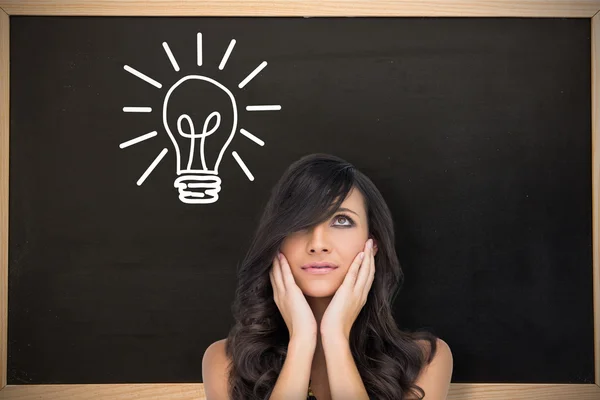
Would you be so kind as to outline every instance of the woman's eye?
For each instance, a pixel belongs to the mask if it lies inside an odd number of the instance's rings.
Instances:
[[[351,226],[353,225],[353,221],[348,217],[343,215],[340,215],[335,217],[335,222],[338,222],[337,226]]]

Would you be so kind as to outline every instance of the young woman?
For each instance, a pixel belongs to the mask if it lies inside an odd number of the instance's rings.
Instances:
[[[392,314],[392,304],[404,279],[395,250],[393,219],[385,201],[370,179],[346,161],[332,155],[314,154],[302,158],[291,165],[273,189],[248,252],[238,272],[238,285],[232,309],[236,323],[226,338],[210,345],[204,354],[202,367],[204,388],[207,400],[330,400],[391,400],[414,399],[439,400],[446,399],[451,379],[453,364],[451,351],[444,341],[425,331],[405,332],[398,329]]]

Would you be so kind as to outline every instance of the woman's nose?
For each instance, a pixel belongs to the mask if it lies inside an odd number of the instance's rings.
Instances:
[[[322,252],[327,253],[331,251],[331,246],[328,240],[326,231],[326,227],[320,226],[312,228],[308,244],[308,248],[311,253],[320,253]]]

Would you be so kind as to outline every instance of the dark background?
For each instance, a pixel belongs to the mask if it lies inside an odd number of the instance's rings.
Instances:
[[[8,384],[201,382],[201,356],[208,345],[227,336],[232,320],[230,309],[236,283],[236,269],[245,253],[272,186],[291,163],[307,153],[332,153],[353,163],[375,182],[392,210],[397,234],[396,244],[406,281],[395,303],[395,318],[402,329],[427,329],[448,342],[454,354],[453,382],[514,383],[593,383],[593,364],[590,19],[448,18],[229,18],[11,17],[11,22],[11,72]],[[175,188],[175,152],[162,124],[161,109],[165,93],[177,80],[188,74],[202,74],[220,81],[235,94],[239,115],[238,131],[220,164],[221,191],[216,204],[182,204]],[[213,92],[181,91],[179,103],[198,115],[214,107]],[[123,70],[125,63],[164,84],[160,90]],[[135,184],[164,147],[170,150],[141,186]],[[156,129],[158,136],[122,150],[119,144]],[[236,86],[265,59],[269,65],[242,90]],[[281,111],[247,112],[246,105],[281,104]],[[238,40],[224,71],[217,67],[231,39]],[[204,65],[196,65],[196,33],[203,33]],[[167,41],[182,70],[176,73],[161,46]],[[256,179],[250,181],[231,155],[236,150]],[[123,113],[124,106],[151,106],[152,114]],[[266,142],[262,148],[239,133],[242,127]]]

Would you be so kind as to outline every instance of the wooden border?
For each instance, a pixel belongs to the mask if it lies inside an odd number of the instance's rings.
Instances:
[[[98,0],[0,0],[0,7],[9,15],[61,15],[168,16],[360,16],[457,17],[566,17],[591,18],[599,9],[599,0],[426,0],[414,1],[392,0],[373,0],[369,1],[349,0],[208,0]]]
[[[348,0],[331,1],[327,0],[259,0],[239,1],[217,0],[208,1],[192,0],[55,0],[0,0],[0,278],[0,399],[20,400],[49,399],[74,400],[90,399],[123,400],[127,399],[180,400],[205,399],[203,384],[101,384],[79,385],[7,385],[8,271],[9,157],[9,31],[10,15],[176,16],[364,16],[447,17],[556,17],[589,18],[591,25],[592,85],[592,127],[593,283],[595,374],[595,384],[452,384],[448,399],[491,400],[558,398],[563,399],[596,400],[600,397],[600,183],[600,122],[598,118],[600,103],[599,63],[600,51],[600,0],[471,0],[467,1],[443,0],[429,0],[404,2],[400,0],[374,0],[370,1]]]

